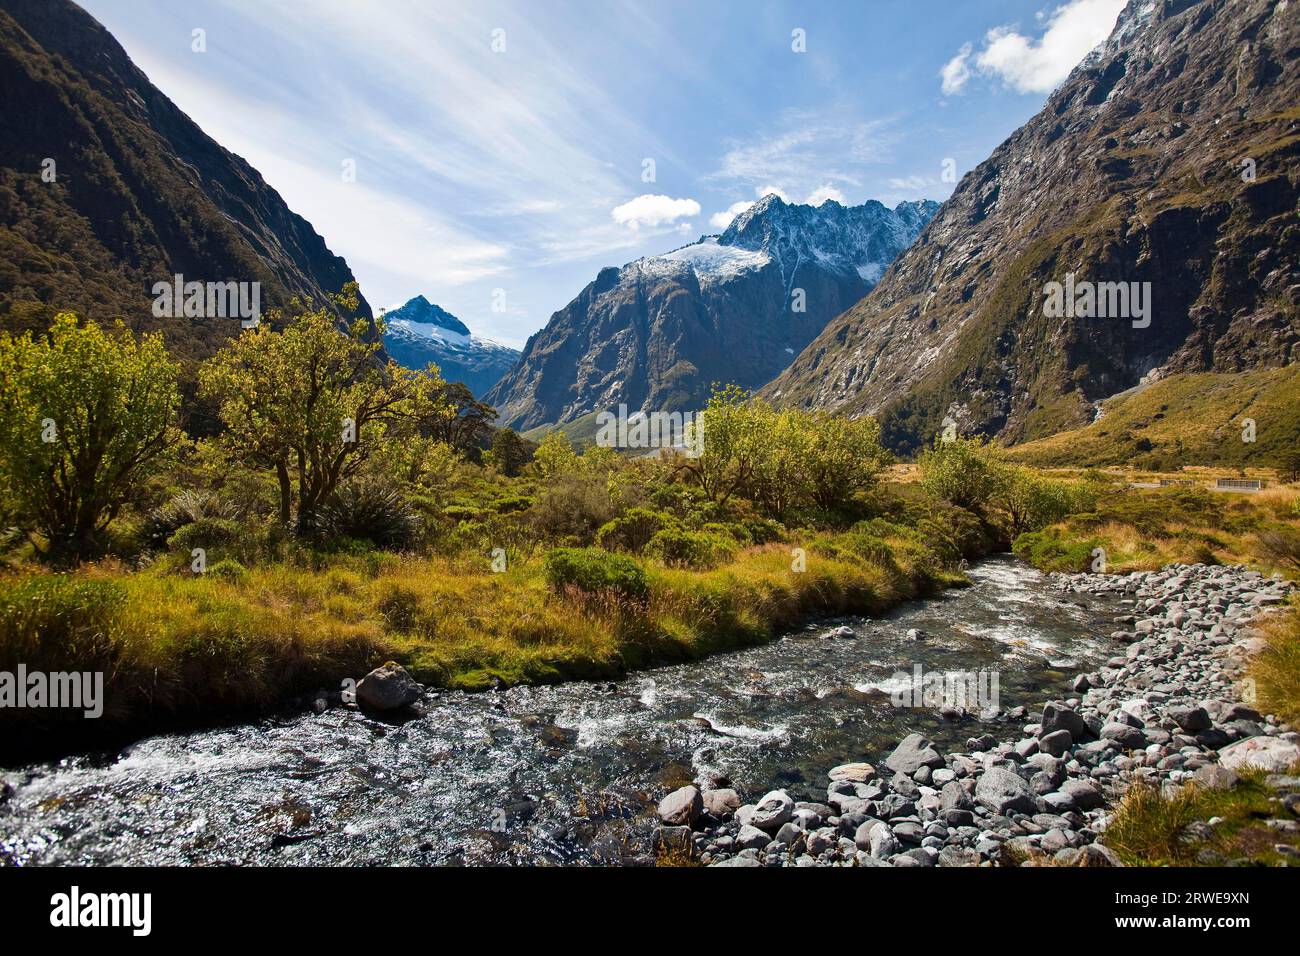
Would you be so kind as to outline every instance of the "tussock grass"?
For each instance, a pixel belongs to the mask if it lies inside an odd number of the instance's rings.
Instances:
[[[1130,788],[1114,813],[1102,839],[1128,866],[1184,866],[1200,864],[1218,865],[1239,858],[1263,865],[1279,865],[1287,860],[1273,848],[1278,843],[1300,844],[1300,838],[1264,827],[1261,820],[1277,814],[1280,808],[1270,800],[1274,792],[1266,785],[1264,771],[1251,770],[1242,774],[1238,785],[1230,790],[1213,790],[1190,783],[1165,796],[1152,786],[1137,785]],[[1207,821],[1213,817],[1223,818],[1204,839],[1192,836],[1186,829],[1190,824]]]
[[[1293,597],[1288,613],[1274,617],[1263,628],[1267,646],[1250,660],[1249,677],[1254,680],[1259,707],[1263,712],[1272,713],[1293,726],[1300,722],[1300,598]]]

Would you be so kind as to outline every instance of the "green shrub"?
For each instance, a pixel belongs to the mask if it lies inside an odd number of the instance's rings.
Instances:
[[[1041,531],[1022,534],[1014,541],[1013,550],[1018,556],[1040,570],[1047,571],[1076,572],[1090,570],[1093,550],[1100,545],[1096,538],[1074,540],[1065,538],[1057,529],[1050,527]]]
[[[922,485],[934,496],[965,509],[981,512],[1003,485],[1003,470],[993,449],[981,439],[967,439],[958,437],[947,441],[937,440],[934,445],[919,456],[918,461],[922,474]]]
[[[734,538],[704,531],[690,531],[679,528],[665,528],[654,535],[645,549],[645,553],[669,566],[702,569],[712,568],[731,559],[737,548]]]
[[[138,538],[141,546],[148,550],[161,550],[176,531],[183,527],[205,519],[238,519],[238,508],[212,494],[202,494],[185,490],[160,507],[153,510],[146,516],[138,531]]]
[[[611,592],[619,596],[639,601],[648,597],[649,587],[644,569],[632,558],[596,548],[556,548],[547,553],[545,560],[545,572],[549,584],[556,591],[572,588],[590,594]]]
[[[402,493],[394,487],[375,482],[357,482],[341,487],[321,509],[317,521],[317,529],[325,538],[350,538],[354,540],[367,541],[380,548],[397,551],[409,549],[415,540],[419,526],[418,518]]]
[[[233,583],[242,583],[248,579],[248,569],[237,560],[226,558],[219,561],[209,567],[206,573],[210,576]]]
[[[666,527],[678,525],[676,519],[662,513],[643,508],[633,508],[622,515],[603,525],[597,533],[596,540],[597,545],[608,550],[626,551],[639,554],[656,534]]]

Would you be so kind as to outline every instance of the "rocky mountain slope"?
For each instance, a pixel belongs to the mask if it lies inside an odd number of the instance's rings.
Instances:
[[[154,318],[152,285],[180,273],[189,281],[260,281],[262,309],[286,304],[295,295],[321,300],[354,278],[345,261],[332,253],[307,221],[296,215],[250,165],[216,143],[149,82],[105,28],[69,0],[0,0],[0,325],[7,329],[45,328],[54,310],[69,309],[100,319],[122,318],[136,330],[164,329],[169,349],[189,357],[207,355],[240,326],[229,318]],[[52,168],[53,182],[42,174]]]
[[[948,415],[965,431],[983,431],[1017,442],[1090,422],[1097,401],[1152,379],[1176,373],[1278,367],[1300,359],[1300,223],[1297,219],[1300,137],[1300,10],[1288,0],[1131,0],[1107,42],[1082,62],[1040,112],[964,179],[924,233],[867,298],[833,322],[765,392],[780,402],[880,415],[887,440],[905,450],[930,441]],[[1056,318],[1043,314],[1047,282],[1064,283],[1071,272],[1078,282],[1149,282],[1152,307],[1149,326],[1123,318]]]
[[[570,421],[585,414],[626,404],[630,409],[685,411],[702,407],[716,381],[756,388],[773,377],[837,314],[860,299],[916,237],[938,207],[934,202],[904,203],[892,211],[875,201],[849,208],[831,200],[818,207],[790,204],[771,194],[737,217],[721,236],[709,236],[667,254],[639,259],[620,268],[606,267],[568,306],[553,315],[547,326],[529,340],[519,364],[489,394],[487,400],[499,408],[502,422],[518,429]]]
[[[437,365],[446,379],[462,382],[479,398],[510,369],[520,357],[520,351],[473,335],[467,326],[453,315],[419,295],[411,299],[402,306],[385,314],[386,326],[384,342],[389,355],[402,366],[421,370],[431,362]]]

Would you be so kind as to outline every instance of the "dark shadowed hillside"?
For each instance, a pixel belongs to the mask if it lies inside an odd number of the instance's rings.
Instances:
[[[332,253],[307,221],[295,214],[251,166],[213,141],[153,85],[100,24],[68,0],[0,0],[0,321],[6,329],[44,328],[55,310],[68,309],[100,319],[123,318],[135,329],[164,328],[169,349],[183,356],[205,356],[239,326],[228,319],[154,319],[151,286],[180,272],[188,281],[260,281],[263,309],[285,304],[295,295],[321,300],[354,278],[345,261]],[[41,177],[47,160],[54,160],[54,182]]]

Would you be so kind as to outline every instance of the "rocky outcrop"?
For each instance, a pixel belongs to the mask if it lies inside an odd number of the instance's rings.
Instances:
[[[1009,441],[1028,440],[1092,421],[1096,402],[1163,374],[1198,371],[1230,372],[1285,365],[1300,357],[1300,228],[1296,219],[1300,147],[1300,20],[1278,0],[1131,0],[1107,42],[1080,64],[1039,113],[965,177],[924,233],[866,299],[831,323],[764,393],[781,403],[880,415],[885,438],[897,450],[928,444],[950,418],[960,430],[996,434]],[[1059,318],[1044,314],[1046,285],[1071,275],[1081,282],[1151,283],[1149,326],[1125,317]]]
[[[979,715],[997,730],[968,738],[965,751],[940,754],[920,733],[907,736],[885,760],[881,772],[865,762],[832,769],[824,803],[796,801],[787,791],[768,792],[759,803],[741,806],[731,821],[702,814],[691,844],[700,862],[712,865],[819,866],[823,865],[960,866],[991,864],[1119,865],[1119,858],[1102,843],[1111,806],[1135,782],[1167,789],[1184,784],[1230,788],[1236,781],[1236,769],[1250,765],[1275,772],[1281,828],[1300,810],[1300,779],[1279,776],[1300,754],[1300,734],[1241,700],[1238,679],[1257,616],[1283,601],[1293,585],[1245,569],[1195,565],[1119,576],[1085,575],[1057,576],[1058,587],[1069,592],[1117,593],[1138,612],[1118,618],[1127,628],[1114,634],[1118,652],[1086,677],[1087,688],[1076,697],[1046,701],[1032,720],[1024,707]]]
[[[152,285],[180,274],[189,282],[260,282],[262,310],[287,305],[295,295],[323,304],[354,277],[343,259],[333,254],[310,224],[292,211],[252,166],[211,139],[147,79],[103,26],[69,0],[0,0],[0,323],[4,328],[45,330],[54,311],[68,309],[99,320],[121,319],[138,331],[161,329],[173,354],[203,358],[240,330],[239,321],[226,318],[155,318]],[[371,316],[362,299],[359,315]]]
[[[665,255],[642,258],[619,268],[607,268],[527,343],[519,364],[488,394],[487,401],[499,409],[502,423],[520,429],[567,421],[624,404],[631,410],[688,412],[702,408],[715,382],[755,389],[777,375],[825,326],[830,319],[859,300],[918,235],[938,207],[932,202],[904,203],[891,210],[874,201],[850,208],[831,200],[818,207],[788,204],[771,194],[737,217],[722,235],[706,237]]]

